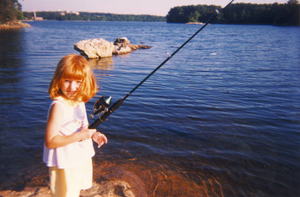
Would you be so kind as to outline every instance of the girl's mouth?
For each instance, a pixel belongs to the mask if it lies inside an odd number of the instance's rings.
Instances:
[[[75,91],[68,91],[67,94],[69,97],[73,97],[78,93]]]

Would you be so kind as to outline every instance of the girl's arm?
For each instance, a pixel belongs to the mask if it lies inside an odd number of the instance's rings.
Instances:
[[[60,147],[65,146],[74,142],[80,141],[83,140],[90,139],[92,136],[96,131],[96,129],[90,129],[84,128],[80,131],[73,134],[67,136],[63,136],[59,135],[60,127],[62,122],[63,116],[63,112],[62,108],[59,104],[55,103],[51,106],[49,113],[46,129],[45,134],[45,144],[47,148],[51,148],[51,149]]]

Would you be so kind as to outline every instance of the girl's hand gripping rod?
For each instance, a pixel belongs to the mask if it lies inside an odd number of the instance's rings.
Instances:
[[[169,60],[182,48],[192,39],[209,24],[210,21],[220,14],[220,11],[216,9],[215,11],[203,26],[196,32],[184,43],[174,52],[147,76],[126,95],[121,99],[115,102],[112,106],[107,109],[106,105],[107,107],[108,105],[109,107],[111,98],[109,97],[100,97],[94,106],[94,114],[90,115],[92,116],[102,111],[103,114],[92,123],[88,128],[90,129],[94,129],[96,128],[104,121],[115,111],[121,106],[127,97],[128,97],[140,86]],[[222,11],[228,7],[234,0],[231,0],[222,10]],[[98,107],[103,107],[104,105],[105,110],[100,110],[96,108]],[[97,103],[101,105],[101,101],[103,106],[96,106]],[[105,102],[103,102],[104,99]]]

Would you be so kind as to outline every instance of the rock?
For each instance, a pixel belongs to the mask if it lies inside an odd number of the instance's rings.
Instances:
[[[148,49],[152,47],[148,46],[134,44],[131,44],[129,40],[125,37],[121,38],[117,38],[114,42],[109,42],[104,39],[100,38],[96,39],[83,40],[79,42],[78,42],[74,45],[74,49],[80,52],[81,54],[86,56],[90,59],[99,59],[105,57],[110,57],[113,55],[117,55],[130,53],[132,50],[143,49]]]
[[[134,192],[134,186],[131,186],[128,182],[119,180],[117,181],[105,181],[100,184],[95,182],[93,184],[92,188],[91,188],[87,190],[81,190],[80,195],[80,197],[136,197],[135,193]],[[51,192],[49,187],[42,186],[40,187],[26,187],[21,191],[16,191],[10,190],[0,191],[0,196],[3,197],[51,197]],[[142,196],[147,196],[146,192],[144,192]]]
[[[9,21],[3,24],[0,24],[0,29],[16,29],[26,27],[30,27],[32,26],[26,23],[21,22],[23,21]]]
[[[147,49],[152,48],[150,46],[142,45],[138,45],[139,49]]]
[[[130,46],[131,45],[129,40],[125,37],[121,38],[117,38],[114,43],[114,47],[113,54],[117,55],[129,53],[133,50],[132,49]]]
[[[100,38],[101,39],[95,39],[83,40],[79,42],[74,45],[74,49],[78,51],[83,55],[85,55],[89,58],[91,59],[95,58],[110,57],[112,56],[113,47],[114,47],[113,43],[112,43]]]
[[[47,187],[27,187],[23,189],[25,190],[19,191],[8,190],[4,191],[0,191],[0,196],[7,197],[34,197],[50,197],[51,195],[50,189]]]

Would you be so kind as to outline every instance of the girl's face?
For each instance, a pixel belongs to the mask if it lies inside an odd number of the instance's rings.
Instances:
[[[67,99],[75,100],[73,99],[75,99],[79,89],[82,83],[82,80],[66,79],[64,79],[62,83],[61,88],[62,92]]]

